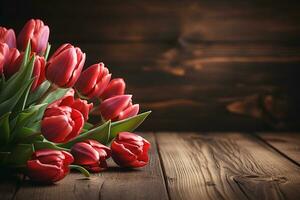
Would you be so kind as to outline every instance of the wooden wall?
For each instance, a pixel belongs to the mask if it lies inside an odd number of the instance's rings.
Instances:
[[[300,24],[300,3],[292,1],[276,1],[198,0],[185,1],[181,0],[123,1],[105,1],[95,0],[91,1],[57,0],[46,1],[34,0],[29,1],[3,0],[1,7],[1,25],[14,27],[19,31],[26,20],[33,17],[43,19],[51,28],[51,42],[55,48],[61,43],[68,42],[78,45],[87,53],[87,64],[103,61],[109,66],[115,77],[125,77],[128,87],[128,92],[134,94],[134,101],[142,104],[143,110],[153,109],[153,114],[143,126],[141,130],[200,130],[215,131],[244,130],[248,131],[259,130],[300,130],[299,105]]]

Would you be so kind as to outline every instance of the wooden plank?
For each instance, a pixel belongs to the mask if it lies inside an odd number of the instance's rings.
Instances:
[[[203,134],[189,133],[185,134],[171,133],[157,133],[157,139],[159,151],[162,161],[167,183],[168,189],[171,199],[296,199],[300,198],[299,188],[300,180],[300,168],[288,160],[261,141],[252,136],[236,133],[219,133]]]
[[[267,143],[280,152],[286,156],[291,159],[299,165],[300,165],[300,134],[298,133],[289,133],[281,132],[279,133],[257,133],[259,137],[260,137]]]
[[[295,1],[287,3],[279,1],[274,2],[266,1],[253,1],[249,2],[239,1],[232,2],[228,1],[213,2],[205,0],[199,1],[156,1],[146,2],[126,1],[108,2],[90,1],[83,4],[81,2],[69,0],[62,2],[61,1],[41,2],[36,0],[23,2],[23,1],[7,1],[2,8],[8,8],[4,10],[1,18],[3,25],[16,26],[18,31],[27,18],[38,17],[44,19],[52,28],[52,36],[61,41],[71,40],[80,41],[152,41],[178,41],[176,40],[193,41],[272,41],[299,42],[299,11],[300,6],[299,2]],[[53,5],[58,5],[55,12],[53,12]],[[73,9],[69,9],[71,4]]]
[[[87,62],[97,62],[98,60],[102,60],[112,65],[116,63],[120,64],[123,63],[144,65],[148,63],[167,64],[172,60],[175,62],[182,61],[184,65],[218,63],[247,63],[251,62],[264,63],[272,62],[279,63],[283,63],[300,62],[299,53],[300,46],[295,44],[293,45],[282,43],[272,44],[251,42],[253,43],[218,43],[214,42],[210,43],[202,42],[204,43],[183,42],[169,43],[121,43],[123,42],[115,43],[98,43],[94,42],[80,43],[78,41],[67,40],[70,42],[80,46],[83,51],[87,53]],[[52,53],[61,43],[56,41],[54,37],[49,40],[52,44]]]
[[[139,169],[122,169],[118,167],[111,161],[109,164],[110,168],[106,171],[98,174],[94,174],[89,180],[85,179],[81,174],[73,173],[68,176],[59,183],[49,186],[36,185],[28,181],[24,182],[16,194],[15,199],[29,199],[33,200],[58,199],[80,199],[84,200],[87,199],[91,200],[96,199],[106,200],[111,199],[162,199],[164,200],[168,198],[159,160],[153,134],[142,135],[151,142],[152,147],[150,153],[150,163],[146,167]]]
[[[0,175],[1,180],[0,183],[0,199],[3,200],[9,200],[13,199],[14,196],[19,187],[22,180],[23,180],[23,176],[15,175],[11,174],[13,173],[8,171],[9,172],[2,173],[5,171],[3,170]]]
[[[114,44],[86,44],[81,47],[87,52],[87,66],[95,61],[102,60],[107,64],[114,77],[123,77],[127,84],[127,92],[134,95],[134,101],[140,103],[142,108],[153,110],[153,116],[143,126],[144,130],[187,130],[205,130],[221,131],[244,130],[253,131],[268,129],[269,127],[291,129],[299,128],[299,118],[295,118],[299,109],[297,103],[300,98],[298,92],[294,89],[295,85],[299,85],[298,75],[300,58],[298,46],[259,44],[219,44],[215,43],[209,44],[182,44],[175,46],[168,44],[130,43],[116,43]],[[273,106],[271,110],[266,109],[265,101],[266,97],[271,97]],[[189,116],[189,121],[181,124],[182,116]],[[244,109],[236,109],[236,103],[243,105]],[[218,112],[218,119],[214,116]]]
[[[150,152],[151,156],[151,159],[149,163],[145,168],[132,170],[120,170],[116,165],[109,171],[103,174],[105,181],[103,186],[102,184],[101,195],[101,199],[109,199],[113,200],[116,199],[129,200],[134,199],[138,200],[143,199],[160,199],[164,200],[168,199],[168,196],[161,168],[160,160],[159,159],[155,139],[153,134],[142,134],[151,144],[151,148]]]

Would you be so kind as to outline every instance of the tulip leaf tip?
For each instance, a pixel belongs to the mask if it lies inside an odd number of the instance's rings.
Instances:
[[[69,168],[72,169],[76,170],[82,173],[85,177],[89,178],[90,177],[90,173],[83,167],[78,165],[69,165]]]

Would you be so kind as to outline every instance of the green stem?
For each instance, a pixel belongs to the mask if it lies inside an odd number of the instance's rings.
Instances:
[[[38,104],[42,103],[47,96],[52,92],[56,90],[58,87],[51,83],[50,87],[49,87],[45,93],[41,96],[37,102],[37,104]]]
[[[44,56],[45,60],[47,61],[49,54],[50,53],[51,45],[48,43]]]
[[[58,150],[70,152],[71,150],[67,148],[60,147],[56,145],[57,149]]]
[[[86,177],[90,177],[90,174],[85,168],[78,165],[69,165],[70,170],[71,169],[74,169],[79,171]]]

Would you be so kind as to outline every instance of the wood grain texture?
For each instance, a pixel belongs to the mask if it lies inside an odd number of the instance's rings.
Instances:
[[[161,133],[157,135],[158,145],[166,177],[167,184],[171,199],[300,199],[299,189],[300,181],[300,168],[260,141],[248,135],[243,135],[238,133],[202,134],[192,134]]]
[[[97,60],[97,56],[108,64],[109,68],[115,77],[124,77],[127,84],[127,92],[134,95],[134,101],[140,103],[144,110],[153,110],[152,117],[142,126],[142,130],[174,130],[178,131],[195,130],[215,131],[232,130],[249,130],[254,131],[268,129],[269,127],[285,129],[295,129],[299,126],[297,114],[300,106],[296,103],[300,97],[294,86],[300,84],[297,75],[300,49],[296,46],[289,46],[262,44],[205,44],[181,43],[174,47],[168,44],[128,43],[106,44],[98,45],[86,44],[81,47],[89,52],[87,62]],[[250,102],[250,106],[246,105],[244,116],[238,115],[241,111],[233,115],[227,107],[233,103],[242,101]],[[270,95],[273,102],[273,108],[267,109],[263,99]],[[189,116],[189,120],[182,123],[182,116]],[[254,113],[259,112],[259,117]],[[253,119],[253,113],[257,117]]]
[[[130,200],[134,199],[138,200],[143,199],[150,199],[148,200],[156,199],[167,200],[168,196],[165,184],[157,151],[156,143],[153,134],[144,134],[145,138],[151,143],[151,148],[150,152],[151,158],[148,165],[145,168],[129,170],[131,169],[120,169],[114,164],[112,168],[102,175],[105,180],[101,188],[100,195],[100,199],[107,199],[111,200],[118,199]]]
[[[151,142],[152,146],[150,154],[150,162],[146,167],[139,169],[122,169],[118,167],[111,160],[109,163],[110,168],[106,171],[98,174],[93,174],[90,179],[85,179],[80,173],[72,173],[60,182],[50,186],[45,186],[38,184],[34,184],[28,181],[23,182],[20,189],[17,192],[14,199],[50,200],[55,199],[74,199],[83,200],[87,199],[91,200],[96,199],[106,200],[113,199],[131,199],[160,199],[164,200],[168,199],[167,193],[158,156],[153,134],[144,134],[144,136]]]
[[[175,1],[177,0],[165,1],[161,1],[157,0],[153,1],[86,1],[83,5],[81,1],[68,0],[64,1],[47,1],[41,2],[37,0],[24,1],[18,0],[13,0],[5,3],[4,15],[3,22],[12,21],[20,27],[28,17],[36,17],[47,19],[49,25],[54,26],[53,36],[55,36],[56,40],[63,41],[67,38],[75,41],[88,41],[92,40],[100,42],[103,41],[161,41],[175,41],[179,38],[184,40],[201,41],[283,41],[287,42],[294,41],[299,41],[299,2],[295,1],[290,1],[286,3],[279,1],[257,0],[249,2],[230,0],[232,1],[225,0],[214,2],[207,0]],[[83,30],[82,34],[73,34],[79,30]],[[56,5],[56,10],[53,12],[53,5]],[[8,5],[14,5],[11,9]]]
[[[300,165],[300,134],[298,133],[273,133],[270,132],[266,133],[258,133],[258,136],[262,138],[262,139],[280,152]]]

